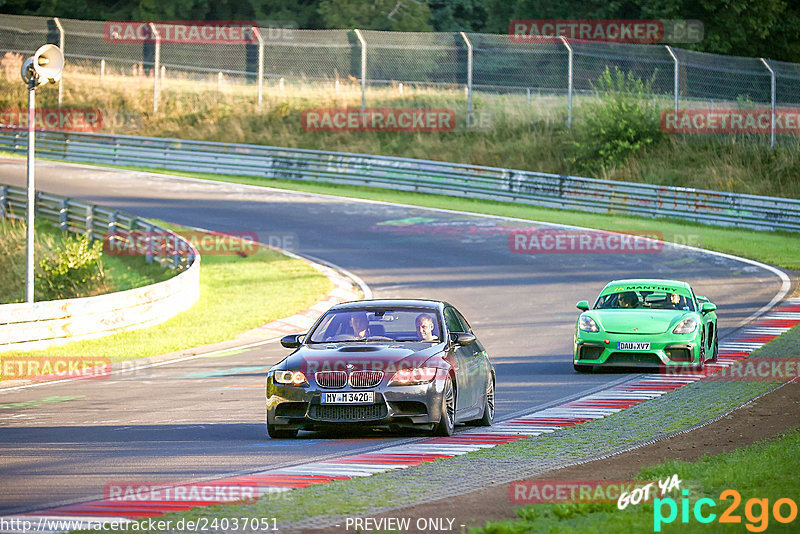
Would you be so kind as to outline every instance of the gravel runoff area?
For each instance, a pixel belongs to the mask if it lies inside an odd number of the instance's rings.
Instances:
[[[462,524],[475,526],[491,519],[514,517],[508,495],[508,482],[536,477],[548,473],[547,479],[567,473],[574,478],[589,479],[602,478],[603,472],[598,466],[613,461],[628,476],[637,471],[637,466],[655,463],[670,457],[692,459],[703,453],[734,449],[770,435],[757,421],[766,413],[782,413],[784,418],[772,435],[800,423],[800,412],[794,404],[799,398],[797,381],[782,389],[786,382],[766,381],[723,381],[703,380],[596,421],[445,460],[347,481],[327,484],[292,491],[289,499],[272,501],[261,510],[284,520],[279,526],[282,531],[344,532],[347,517],[424,517],[460,518],[452,527],[459,532]],[[796,328],[752,354],[751,358],[793,355],[800,340],[800,328]],[[499,512],[492,516],[476,512],[481,509],[469,504],[485,500],[491,494]],[[321,512],[319,502],[347,502],[335,516]],[[753,400],[775,391],[747,409],[732,412]],[[612,459],[603,458],[633,450]],[[675,442],[676,456],[669,456]],[[572,471],[553,472],[571,466]],[[743,414],[744,422],[737,422],[739,414]],[[747,410],[760,409],[755,416]]]

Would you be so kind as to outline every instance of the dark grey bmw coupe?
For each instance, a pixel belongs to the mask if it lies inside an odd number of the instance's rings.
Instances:
[[[290,335],[280,340],[284,347],[297,349],[268,371],[266,386],[267,430],[272,438],[295,437],[299,430],[314,430],[355,425],[390,429],[413,428],[423,429],[445,437],[451,435],[457,422],[491,426],[494,415],[495,389],[494,369],[485,350],[462,315],[452,306],[445,302],[423,300],[366,300],[335,305],[319,318],[306,334]]]

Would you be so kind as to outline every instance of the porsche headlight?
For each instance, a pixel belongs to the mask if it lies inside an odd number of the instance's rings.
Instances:
[[[437,368],[429,367],[421,367],[417,368],[400,370],[396,372],[389,383],[389,385],[411,385],[429,383],[436,377]]]
[[[689,317],[681,321],[673,330],[673,334],[688,334],[694,332],[698,325],[697,319],[693,317]]]
[[[291,385],[298,386],[306,383],[306,377],[302,372],[298,371],[292,372],[293,371],[288,371],[278,370],[280,371],[275,371],[273,376],[276,383],[286,385]]]
[[[585,315],[581,315],[579,319],[579,329],[583,331],[592,332],[598,332],[599,330],[596,322],[590,317]]]

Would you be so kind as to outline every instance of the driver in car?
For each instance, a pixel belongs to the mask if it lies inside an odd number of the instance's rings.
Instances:
[[[638,298],[634,292],[623,292],[618,297],[618,303],[620,308],[634,308],[638,306]]]
[[[352,327],[355,339],[366,339],[369,335],[369,321],[365,312],[353,314],[350,319],[351,327]]]

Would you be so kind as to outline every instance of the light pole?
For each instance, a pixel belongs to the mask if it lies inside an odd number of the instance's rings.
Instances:
[[[60,80],[64,64],[64,57],[58,46],[48,44],[39,48],[32,58],[28,58],[22,65],[21,74],[23,80],[28,86],[28,142],[27,165],[26,248],[26,303],[34,303],[34,257],[35,181],[34,167],[35,127],[35,89],[40,85],[55,83]]]

